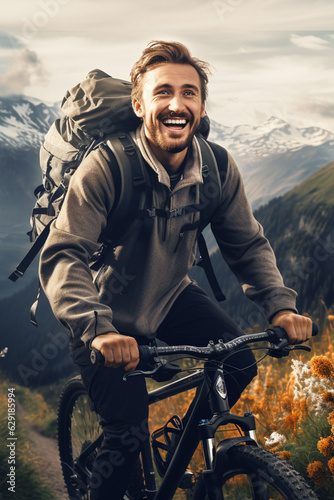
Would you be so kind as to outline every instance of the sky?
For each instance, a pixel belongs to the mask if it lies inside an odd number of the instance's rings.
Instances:
[[[177,40],[187,45],[193,55],[210,63],[213,67],[206,108],[210,118],[224,125],[233,126],[242,124],[259,125],[272,116],[285,120],[298,127],[319,126],[334,132],[334,0],[222,0],[122,0],[16,0],[7,3],[1,14],[0,25],[0,96],[21,94],[52,102],[60,101],[66,90],[85,78],[90,70],[98,68],[118,78],[128,79],[132,65],[140,56],[143,49],[152,40]]]

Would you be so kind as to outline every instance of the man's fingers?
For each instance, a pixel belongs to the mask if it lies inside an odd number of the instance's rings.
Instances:
[[[129,344],[129,352],[128,350],[129,357],[124,367],[125,371],[131,371],[135,369],[139,362],[139,354],[138,345],[136,341],[134,342]]]
[[[114,368],[118,368],[123,365],[125,369],[127,371],[133,370],[137,365],[139,361],[139,357],[138,344],[134,338],[114,333],[112,334],[102,335],[98,337],[92,342],[92,346],[100,350],[105,359],[105,366]]]
[[[284,329],[287,333],[289,340],[289,344],[293,345],[302,343],[311,338],[312,334],[312,320],[308,317],[296,314],[290,311],[285,311],[280,313],[274,318],[272,322],[273,326],[278,326]]]

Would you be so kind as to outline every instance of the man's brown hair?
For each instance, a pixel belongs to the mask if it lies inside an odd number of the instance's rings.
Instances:
[[[182,43],[177,42],[151,41],[144,50],[141,57],[134,65],[130,74],[133,88],[132,91],[132,97],[140,101],[142,94],[142,85],[143,75],[155,66],[163,63],[188,64],[195,68],[199,75],[201,83],[201,93],[202,101],[206,100],[208,92],[207,90],[208,78],[210,72],[210,68],[209,64],[196,58],[192,57],[189,51]]]

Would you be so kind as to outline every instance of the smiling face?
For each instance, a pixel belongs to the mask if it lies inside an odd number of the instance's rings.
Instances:
[[[188,64],[163,63],[154,67],[143,75],[142,86],[143,90],[140,102],[134,97],[133,102],[134,112],[144,120],[146,136],[155,154],[159,157],[159,151],[174,154],[185,151],[190,143],[200,123],[201,117],[205,116],[205,109],[201,94],[201,87],[200,78],[195,68]]]

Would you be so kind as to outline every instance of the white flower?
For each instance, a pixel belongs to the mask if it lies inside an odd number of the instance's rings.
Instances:
[[[280,434],[276,432],[273,432],[270,436],[269,438],[264,437],[265,441],[265,444],[268,446],[281,443],[285,443],[286,441],[286,440],[285,436]]]
[[[323,391],[332,392],[333,388],[331,381],[327,379],[321,379],[312,375],[309,365],[297,360],[292,360],[292,371],[295,379],[294,388],[294,399],[307,399],[310,410],[313,410],[317,415],[323,412],[327,407],[322,398]]]

